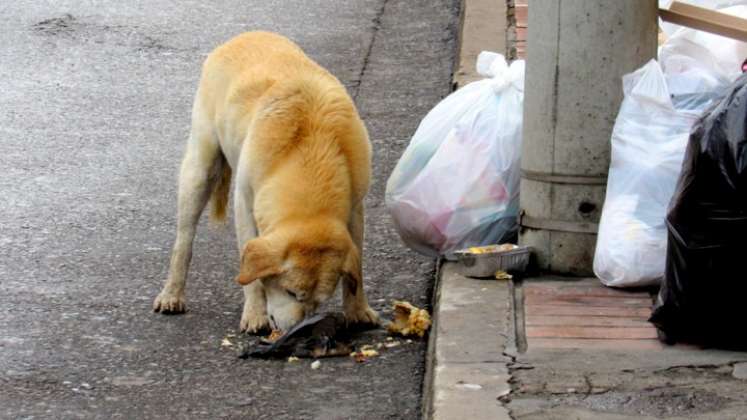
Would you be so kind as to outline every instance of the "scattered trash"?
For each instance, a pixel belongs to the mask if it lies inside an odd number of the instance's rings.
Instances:
[[[745,239],[747,235],[747,102],[747,74],[743,74],[732,86],[723,100],[700,120],[692,130],[679,180],[667,214],[668,242],[665,279],[660,290],[650,321],[656,325],[663,342],[683,341],[715,346],[747,348],[747,337],[742,333],[747,312],[744,302],[747,291],[747,284],[744,280]]]
[[[430,328],[431,323],[431,319],[429,314],[426,310],[417,308],[408,302],[402,301],[395,301],[393,314],[394,318],[388,327],[389,332],[399,334],[403,336],[412,336],[416,335],[420,337],[424,336],[426,331]]]
[[[238,344],[238,358],[285,358],[289,364],[304,358],[342,357],[349,356],[360,362],[379,356],[379,351],[391,349],[404,344],[390,336],[381,342],[361,345],[356,352],[351,344],[352,333],[357,331],[354,327],[349,329],[343,315],[339,313],[317,314],[302,321],[283,334],[272,334],[269,336]],[[405,302],[396,301],[394,307],[395,320],[389,327],[390,331],[402,335],[423,336],[430,326],[431,322],[428,312]],[[229,346],[234,344],[225,339]]]
[[[345,320],[342,314],[332,313],[315,315],[302,321],[280,336],[275,341],[269,342],[264,338],[262,343],[252,346],[242,346],[239,350],[239,358],[251,357],[258,358],[273,358],[293,356],[301,358],[313,358],[339,356],[343,356],[351,353],[351,348],[345,341]]]
[[[503,55],[484,51],[477,58],[477,70],[485,79],[471,83],[454,92],[434,107],[423,120],[387,182],[385,197],[388,210],[403,241],[414,250],[429,256],[450,255],[453,251],[470,246],[511,241],[518,232],[519,188],[523,109],[524,60],[518,60],[508,65]]]
[[[720,100],[724,91],[740,74],[740,64],[747,55],[747,43],[688,27],[662,22],[660,27],[667,36],[658,51],[658,62],[653,60],[637,71],[624,77],[623,84],[625,95],[612,135],[611,161],[606,198],[600,222],[594,261],[594,272],[607,286],[624,287],[656,285],[664,278],[667,241],[666,212],[682,166],[682,161],[692,125],[713,102]],[[747,5],[736,5],[732,0],[697,0],[701,6],[718,11],[722,18],[728,16],[747,17]]]
[[[526,270],[529,260],[531,248],[512,244],[503,244],[478,247],[474,247],[454,252],[459,262],[457,268],[460,274],[468,277],[483,278],[495,277],[498,271],[522,273]]]
[[[228,347],[233,346],[233,343],[227,338],[223,338],[222,343],[221,341],[221,346],[224,347]]]
[[[316,360],[312,362],[310,366],[312,370],[316,370],[320,368],[321,364],[322,363],[318,360]]]
[[[714,73],[695,67],[688,67],[666,73],[656,60],[650,60],[646,65],[623,78],[624,98],[612,132],[611,145],[611,160],[605,201],[601,216],[593,266],[595,274],[605,285],[617,287],[633,287],[655,285],[663,279],[667,244],[664,218],[680,172],[690,130],[705,109],[721,97],[726,87]]]

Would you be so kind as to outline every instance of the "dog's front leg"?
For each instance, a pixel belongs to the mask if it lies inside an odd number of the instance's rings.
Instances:
[[[253,212],[253,193],[245,178],[239,170],[236,185],[234,210],[239,253],[241,259],[241,254],[246,243],[257,236],[257,232]],[[243,287],[245,299],[240,324],[240,331],[256,334],[268,329],[269,325],[266,307],[266,298],[263,286],[261,281],[255,281]]]
[[[353,211],[349,225],[349,231],[354,244],[357,248],[359,256],[353,269],[355,272],[344,282],[343,289],[343,309],[347,321],[351,323],[358,323],[378,325],[379,321],[378,315],[369,305],[363,288],[362,261],[364,229],[364,211],[363,202],[357,204]]]
[[[225,164],[221,157],[219,147],[212,137],[209,130],[193,122],[193,127],[181,167],[179,178],[177,227],[177,234],[171,257],[168,278],[163,288],[154,301],[153,306],[154,311],[164,313],[181,313],[186,310],[185,299],[185,287],[187,274],[192,255],[192,246],[198,222],[201,214],[204,209],[211,192],[223,168],[220,164]]]

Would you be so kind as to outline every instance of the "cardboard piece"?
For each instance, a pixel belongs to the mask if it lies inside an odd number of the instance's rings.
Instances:
[[[659,15],[662,20],[672,23],[742,41],[747,43],[747,19],[745,19],[708,9],[676,1],[673,1],[668,9],[659,9]]]

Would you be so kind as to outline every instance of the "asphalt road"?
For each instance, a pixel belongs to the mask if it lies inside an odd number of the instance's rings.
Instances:
[[[233,280],[239,263],[231,221],[226,229],[210,227],[204,218],[196,240],[187,293],[188,314],[177,316],[154,314],[150,306],[164,279],[175,228],[177,171],[188,129],[190,109],[202,59],[213,47],[241,32],[254,29],[274,30],[288,36],[347,84],[370,131],[375,153],[375,184],[367,200],[366,287],[372,306],[387,317],[392,298],[427,306],[432,285],[432,262],[402,247],[383,207],[383,185],[420,119],[448,90],[454,55],[458,0],[252,1],[85,0],[21,0],[0,3],[0,363],[0,418],[174,418],[413,419],[419,416],[426,342],[418,341],[393,348],[367,364],[355,364],[350,358],[324,359],[319,370],[311,370],[308,362],[238,360],[232,347],[221,347],[222,339],[238,330],[243,295]],[[361,336],[360,342],[383,340],[383,331]]]

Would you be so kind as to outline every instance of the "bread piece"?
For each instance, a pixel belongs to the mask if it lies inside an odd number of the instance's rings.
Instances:
[[[399,334],[403,336],[416,336],[423,337],[431,325],[431,318],[429,314],[426,310],[417,308],[408,302],[402,301],[395,301],[393,314],[394,318],[388,327],[389,332]]]

